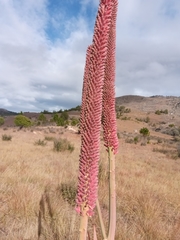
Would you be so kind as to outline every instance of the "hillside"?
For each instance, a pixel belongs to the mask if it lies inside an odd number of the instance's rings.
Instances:
[[[167,109],[170,114],[175,116],[179,116],[180,118],[180,97],[168,96],[155,96],[147,97],[131,95],[125,95],[127,96],[117,97],[116,100],[116,104],[119,105],[124,105],[127,107],[128,107],[139,110],[143,112],[155,112],[156,110]]]
[[[1,117],[6,116],[13,116],[18,114],[15,112],[9,111],[5,109],[1,108],[0,109],[0,116],[3,116]]]
[[[169,240],[180,240],[180,208],[179,204],[180,194],[179,184],[180,180],[180,133],[179,98],[172,97],[168,98],[159,96],[154,97],[130,96],[124,96],[116,99],[117,119],[117,130],[119,142],[119,150],[116,156],[117,221],[116,240],[158,239]],[[0,239],[4,240],[31,239],[56,239],[51,237],[53,232],[57,239],[66,239],[71,240],[78,239],[79,225],[79,218],[74,210],[75,196],[77,188],[78,171],[81,139],[77,126],[67,128],[58,126],[49,121],[51,114],[44,115],[48,118],[48,125],[41,125],[25,128],[11,127],[15,116],[5,116],[5,124],[0,127],[1,142],[0,147],[0,171],[1,175],[0,194],[0,200],[4,204],[0,204]],[[99,200],[102,210],[103,219],[107,219],[108,213],[108,193],[107,189],[109,176],[108,171],[107,153],[104,147],[103,135],[101,131],[101,144],[99,176]],[[89,231],[92,236],[93,225],[99,226],[99,221],[95,212],[95,217],[89,221],[90,227]],[[140,133],[141,128],[147,128],[150,133],[145,139]],[[38,118],[39,113],[23,113],[33,120]],[[79,116],[79,111],[71,111],[70,116]],[[102,239],[100,229],[98,229],[98,239]],[[38,233],[44,234],[42,238],[38,238]],[[154,112],[159,110],[158,114]]]

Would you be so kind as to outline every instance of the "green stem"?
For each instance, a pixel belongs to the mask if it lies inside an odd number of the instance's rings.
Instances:
[[[116,194],[115,177],[115,156],[111,147],[109,147],[108,150],[109,168],[110,173],[109,174],[109,223],[108,236],[107,240],[112,240],[115,238],[116,220]]]

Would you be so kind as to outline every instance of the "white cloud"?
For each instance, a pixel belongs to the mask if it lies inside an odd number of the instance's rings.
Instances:
[[[10,107],[10,110],[19,111],[32,110],[37,111],[47,109],[68,108],[80,104],[82,84],[86,52],[87,46],[92,42],[92,33],[89,29],[89,23],[84,13],[93,5],[93,9],[97,9],[98,0],[91,2],[88,0],[81,0],[82,7],[79,13],[67,19],[66,12],[62,9],[57,10],[52,16],[48,10],[49,1],[45,0],[31,0],[27,1],[7,0],[0,0],[0,15],[2,20],[0,23],[1,32],[0,37],[0,107]],[[179,57],[180,53],[180,32],[178,31],[180,24],[180,1],[176,0],[156,0],[148,1],[136,0],[132,1],[128,0],[120,0],[119,4],[117,26],[117,47],[116,92],[117,96],[127,94],[132,94],[153,95],[157,94],[170,95],[180,95],[178,88],[180,73],[179,69],[180,63]],[[56,32],[56,36],[51,42],[51,30],[47,34],[47,29],[51,25]]]

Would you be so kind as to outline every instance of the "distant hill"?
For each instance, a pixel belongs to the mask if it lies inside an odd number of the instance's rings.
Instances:
[[[10,111],[9,111],[5,109],[0,108],[0,115],[1,117],[8,116],[13,116],[18,114],[18,113]]]
[[[157,110],[163,110],[167,109],[169,113],[178,116],[180,116],[180,97],[170,96],[161,96],[159,95],[148,97],[133,95],[127,95],[125,96],[117,97],[116,100],[116,105],[123,105],[129,108],[136,109],[143,112],[154,112]]]
[[[138,114],[142,113],[143,114],[155,113],[155,111],[161,111],[167,110],[168,114],[164,115],[164,119],[168,117],[176,120],[179,126],[180,122],[180,97],[170,96],[163,96],[157,95],[149,97],[140,96],[136,95],[124,95],[126,96],[117,97],[116,100],[116,105],[119,106],[124,106],[132,111],[134,111]],[[5,118],[5,122],[3,126],[14,126],[14,118],[18,113],[10,111],[0,108],[0,116],[6,117]],[[80,113],[80,106],[71,109],[69,109],[68,113],[70,117],[78,117]],[[37,120],[40,113],[26,112],[23,114],[33,120]],[[50,120],[51,116],[53,113],[46,114],[44,113],[47,119]]]

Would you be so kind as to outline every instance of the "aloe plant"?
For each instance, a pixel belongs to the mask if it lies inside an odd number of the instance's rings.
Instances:
[[[116,217],[116,203],[115,180],[115,155],[118,149],[118,143],[116,123],[115,102],[115,89],[114,85],[115,81],[115,50],[116,28],[117,0],[101,0],[99,7],[95,24],[93,39],[92,44],[87,48],[86,60],[83,84],[82,99],[82,104],[80,120],[81,143],[78,190],[76,201],[76,209],[79,213],[81,217],[80,222],[80,231],[79,240],[85,240],[87,235],[88,217],[93,215],[95,206],[97,206],[103,238],[104,239],[113,240],[115,235]],[[107,236],[104,226],[100,210],[97,193],[98,191],[98,165],[100,154],[100,137],[101,121],[103,126],[104,140],[104,144],[108,153],[110,178],[109,183],[109,227]],[[94,239],[97,239],[96,232],[94,229]]]

